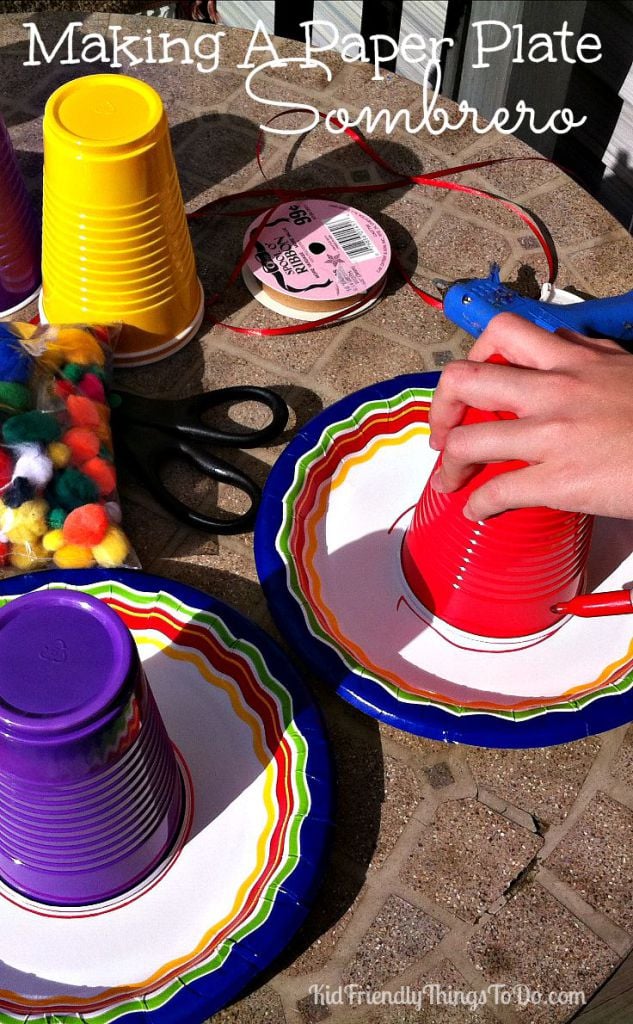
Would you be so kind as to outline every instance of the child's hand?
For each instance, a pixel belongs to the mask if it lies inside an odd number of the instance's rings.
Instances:
[[[469,519],[480,520],[512,508],[541,506],[633,519],[633,357],[613,341],[589,338],[563,331],[552,334],[511,313],[496,316],[475,344],[467,360],[449,364],[443,372],[430,412],[431,447],[443,452],[442,465],[432,481],[439,491],[451,492],[462,486],[483,463],[520,459],[530,465],[498,475],[473,492],[463,512]],[[517,419],[458,426],[468,405],[482,410],[515,412]],[[512,366],[484,363],[494,352],[504,356]]]

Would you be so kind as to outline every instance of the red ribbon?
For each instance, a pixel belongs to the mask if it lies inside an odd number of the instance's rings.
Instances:
[[[545,157],[504,157],[469,163],[420,175],[404,175],[394,168],[354,129],[342,125],[337,119],[331,118],[332,125],[341,129],[379,166],[393,176],[393,181],[374,184],[329,186],[306,189],[289,189],[278,187],[250,189],[231,194],[212,201],[189,215],[190,220],[205,218],[215,212],[225,216],[252,217],[266,211],[264,218],[251,235],[227,282],[227,288],[236,282],[261,232],[276,209],[285,202],[310,198],[325,198],[340,194],[389,191],[408,186],[425,186],[454,191],[499,203],[519,217],[536,237],[547,261],[549,282],[553,281],[555,274],[555,262],[552,250],[542,231],[527,211],[514,202],[482,189],[445,180],[452,175],[507,162],[534,160],[550,163]],[[310,322],[300,322],[277,328],[255,328],[241,327],[217,320],[211,309],[223,294],[217,291],[206,300],[206,321],[241,334],[260,336],[279,336],[306,332],[319,329],[349,316],[365,305],[380,292],[382,281],[376,288],[365,294],[352,306]],[[428,305],[440,311],[443,307],[442,301],[416,285],[396,254],[392,252],[392,261],[410,288]],[[247,198],[274,200],[266,206],[234,210],[217,209],[230,202]],[[262,160],[264,144],[264,128],[257,138],[256,157],[261,174],[266,178]],[[267,124],[298,110],[312,113],[312,108],[294,108],[293,111],[282,111],[273,116]]]

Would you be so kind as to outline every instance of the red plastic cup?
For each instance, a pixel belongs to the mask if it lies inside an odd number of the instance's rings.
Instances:
[[[502,473],[523,467],[525,462],[508,461],[485,465],[464,487],[450,494],[439,493],[427,482],[403,542],[402,565],[406,581],[418,600],[435,616],[454,627],[478,636],[501,638],[529,636],[550,628],[563,618],[551,608],[576,596],[583,584],[593,525],[593,516],[540,507],[506,511],[485,521],[473,522],[464,516],[463,509],[471,493],[488,480]],[[465,424],[516,417],[510,413],[491,413],[469,408],[461,422]]]
[[[4,121],[0,118],[0,316],[8,316],[18,311],[36,297],[41,285],[41,237],[40,224],[22,178],[12,144]]]
[[[102,602],[73,591],[51,589],[16,599],[0,611],[0,876],[10,886],[37,902],[71,906],[98,903],[128,890],[152,873],[172,846],[182,818],[183,787],[176,759],[143,671],[131,635],[119,617]]]

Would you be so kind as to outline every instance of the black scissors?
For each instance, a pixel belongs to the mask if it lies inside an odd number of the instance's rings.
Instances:
[[[185,399],[175,400],[150,399],[125,391],[112,391],[112,422],[116,455],[126,461],[159,503],[173,515],[188,525],[216,533],[231,534],[247,532],[253,529],[261,494],[260,488],[248,475],[207,450],[212,446],[240,449],[259,447],[278,436],[284,429],[288,420],[288,407],[281,397],[271,390],[256,386],[237,386],[214,390]],[[176,460],[187,462],[218,482],[226,484],[244,492],[250,500],[250,508],[242,514],[227,518],[205,515],[186,505],[171,493],[161,479],[161,471],[167,462]],[[256,430],[233,431],[205,425],[203,418],[205,413],[219,406],[253,402],[267,407],[273,416],[267,426]]]

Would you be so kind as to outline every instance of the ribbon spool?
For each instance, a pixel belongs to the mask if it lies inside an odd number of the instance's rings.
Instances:
[[[244,239],[244,249],[248,254],[242,270],[245,283],[255,298],[270,309],[292,318],[320,319],[323,314],[338,314],[341,318],[368,309],[379,297],[384,287],[391,256],[390,244],[384,232],[376,222],[360,211],[345,205],[320,199],[301,199],[279,205],[267,219],[263,214],[249,226]]]
[[[252,188],[215,199],[188,215],[190,222],[217,214],[230,217],[253,215],[256,210],[225,210],[227,201],[247,198],[265,200],[268,204],[263,215],[248,230],[244,250],[231,271],[227,284],[232,286],[241,274],[254,295],[263,303],[264,290],[251,285],[248,271],[242,273],[254,246],[253,228],[258,224],[256,235],[284,202],[320,198],[324,195],[367,194],[390,191],[410,186],[424,186],[457,192],[498,203],[520,218],[535,237],[547,261],[549,283],[554,282],[558,263],[553,250],[539,226],[526,211],[516,203],[485,190],[451,180],[454,175],[502,163],[533,161],[552,163],[548,158],[539,156],[519,157],[504,157],[472,162],[419,175],[404,175],[393,167],[354,130],[333,119],[331,124],[354,142],[373,162],[393,176],[392,180],[367,184],[343,184],[307,189],[284,189],[277,187]],[[257,337],[275,337],[317,330],[368,308],[362,299],[345,312],[334,311],[322,316],[306,315],[302,323],[273,327],[249,327],[218,320],[213,313],[213,308],[223,296],[219,289],[206,299],[205,322],[239,334]],[[412,291],[426,304],[437,310],[442,310],[442,300],[430,294],[415,284],[395,252],[391,259]],[[263,177],[267,177],[263,169],[264,129],[262,125],[256,148],[257,162]],[[279,118],[295,112],[295,108],[278,112],[266,123],[266,127]],[[282,310],[286,316],[292,316],[288,308]]]
[[[433,488],[429,479],[418,502],[402,546],[402,566],[405,578],[419,602],[438,619],[475,636],[502,638],[533,636],[564,620],[552,607],[573,597],[582,589],[593,526],[593,516],[540,507],[509,510],[485,521],[473,522],[462,513],[471,493],[487,481],[503,473],[523,468],[527,464],[517,460],[487,464],[457,491],[443,495]],[[517,418],[512,412],[486,412],[469,407],[462,420],[462,425]],[[506,363],[502,356],[494,356],[488,361]]]

